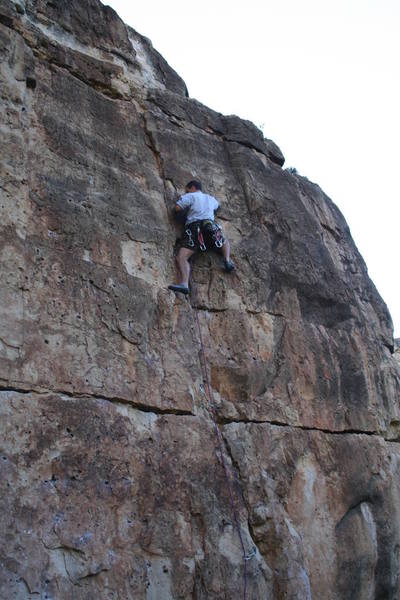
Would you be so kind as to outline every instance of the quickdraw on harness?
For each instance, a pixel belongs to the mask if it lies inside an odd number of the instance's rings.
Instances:
[[[197,238],[199,245],[201,251],[205,251],[207,249],[204,240],[204,238],[202,230],[200,226],[200,224],[198,224],[197,227]]]
[[[195,245],[195,243],[193,239],[193,235],[191,229],[188,227],[185,231],[185,232],[188,237],[188,244],[190,247],[194,247]]]
[[[222,229],[220,225],[216,223],[214,223],[213,232],[213,237],[214,243],[217,248],[221,248],[222,247],[224,242],[224,238],[222,233]]]

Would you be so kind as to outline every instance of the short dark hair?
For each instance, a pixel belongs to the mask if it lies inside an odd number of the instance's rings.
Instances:
[[[200,181],[196,180],[191,180],[186,186],[186,188],[194,187],[198,190],[202,190],[202,185]]]

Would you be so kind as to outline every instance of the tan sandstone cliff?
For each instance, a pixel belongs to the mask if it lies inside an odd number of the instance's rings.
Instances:
[[[145,38],[123,24],[114,11],[95,0],[0,0],[0,170],[0,276],[1,544],[0,597],[6,599],[230,600],[244,597],[244,560],[232,513],[229,489],[216,449],[214,426],[204,389],[194,311],[197,306],[217,415],[246,554],[247,599],[383,600],[400,598],[400,367],[393,357],[392,320],[370,280],[341,213],[317,185],[282,168],[284,160],[279,148],[250,123],[216,113],[188,97],[185,84]],[[194,295],[189,302],[166,290],[174,275],[172,251],[179,228],[169,211],[177,194],[191,177],[198,176],[222,204],[221,221],[231,241],[236,273],[225,275],[216,256],[199,256],[194,266]]]

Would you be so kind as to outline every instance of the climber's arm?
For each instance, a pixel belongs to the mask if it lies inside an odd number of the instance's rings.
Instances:
[[[192,198],[190,194],[184,194],[177,200],[174,209],[175,213],[181,213],[187,211],[187,209],[191,206],[192,202]]]

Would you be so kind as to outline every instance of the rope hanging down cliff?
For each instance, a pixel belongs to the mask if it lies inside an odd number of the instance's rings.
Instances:
[[[213,393],[209,378],[204,344],[197,307],[190,305],[193,310],[195,317],[195,323],[198,333],[200,349],[200,364],[202,372],[203,383],[205,384],[205,393],[213,420],[220,460],[222,464],[229,493],[231,509],[235,525],[240,542],[243,558],[243,566],[244,570],[243,577],[243,599],[246,600],[247,596],[247,563],[256,553],[254,548],[249,554],[246,551],[239,521],[231,475],[226,462],[223,450],[223,439],[217,421],[217,417],[215,407],[215,402]],[[196,303],[193,285],[191,285],[194,304]],[[189,305],[189,296],[187,296]]]

